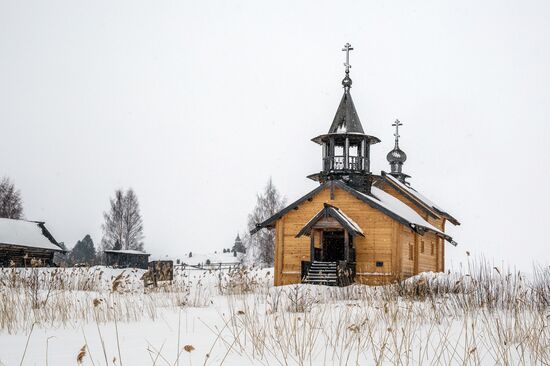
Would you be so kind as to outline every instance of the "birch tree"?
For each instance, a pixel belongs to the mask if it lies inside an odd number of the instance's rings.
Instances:
[[[261,230],[251,236],[249,232],[255,228],[257,223],[261,223],[282,209],[285,204],[285,200],[274,185],[270,177],[263,192],[257,195],[257,200],[256,205],[248,217],[248,232],[245,237],[247,260],[248,262],[259,263],[266,266],[272,266],[274,263],[275,241],[275,235],[274,230]]]
[[[21,219],[23,216],[23,208],[21,195],[19,190],[16,189],[12,181],[9,178],[5,177],[0,180],[0,218]]]
[[[103,232],[102,245],[103,250],[111,249],[138,250],[143,250],[143,223],[140,212],[137,196],[132,189],[128,189],[125,194],[121,189],[115,191],[115,197],[110,199],[110,210],[104,213],[104,223],[102,227]]]

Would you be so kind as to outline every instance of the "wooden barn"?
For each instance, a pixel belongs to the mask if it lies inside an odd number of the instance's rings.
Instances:
[[[150,254],[141,251],[135,250],[104,250],[105,256],[105,264],[117,268],[134,268],[147,269],[148,267],[149,258]]]
[[[283,285],[303,282],[316,284],[345,285],[355,282],[370,284],[382,284],[405,278],[426,271],[444,271],[445,242],[457,245],[445,231],[446,221],[459,226],[458,221],[446,211],[426,198],[407,181],[410,177],[403,172],[403,165],[407,158],[405,152],[399,148],[399,121],[395,121],[395,146],[386,156],[390,166],[390,173],[373,174],[370,170],[371,155],[370,147],[381,140],[365,133],[354,105],[350,92],[352,81],[349,75],[349,52],[352,48],[346,43],[346,63],[345,76],[342,82],[344,93],[329,131],[311,140],[322,146],[322,170],[307,177],[319,182],[319,186],[263,222],[258,224],[252,234],[262,229],[275,230],[275,285]]]
[[[0,218],[0,267],[19,267],[42,266],[53,266],[54,253],[65,253],[59,244],[47,229],[44,222]]]

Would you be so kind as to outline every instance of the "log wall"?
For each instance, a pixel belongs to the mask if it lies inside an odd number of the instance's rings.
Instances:
[[[12,266],[19,267],[30,267],[32,259],[39,260],[40,262],[40,266],[53,266],[53,261],[54,251],[45,249],[0,244],[0,267],[8,267]]]

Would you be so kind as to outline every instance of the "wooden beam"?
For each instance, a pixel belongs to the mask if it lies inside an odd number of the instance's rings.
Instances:
[[[413,275],[415,275],[419,273],[419,235],[418,233],[414,233],[414,239],[413,258],[414,263],[413,266]]]
[[[310,260],[312,263],[315,259],[314,252],[315,254],[315,245],[314,247],[315,241],[315,234],[316,230],[312,230],[310,237]]]
[[[394,244],[392,247],[393,254],[392,259],[392,270],[397,279],[402,276],[402,248],[401,237],[400,233],[402,229],[401,230],[401,225],[394,221],[393,224],[393,230]]]
[[[346,262],[349,262],[349,235],[347,230],[344,230],[344,255]]]

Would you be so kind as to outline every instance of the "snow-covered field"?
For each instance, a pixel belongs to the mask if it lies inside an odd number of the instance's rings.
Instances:
[[[24,270],[0,269],[0,365],[238,365],[297,365],[456,364],[510,365],[550,364],[550,268],[538,268],[528,277],[515,273],[504,273],[497,269],[480,264],[465,274],[422,274],[399,284],[381,287],[351,286],[346,288],[300,285],[273,287],[270,269],[221,271],[178,270],[173,283],[152,291],[143,289],[140,270],[118,270],[102,267],[66,269],[30,269]]]
[[[209,262],[213,264],[226,263],[238,263],[240,258],[235,257],[232,252],[225,253],[221,252],[217,252],[213,253],[193,253],[191,257],[187,254],[187,255],[172,257],[163,257],[153,258],[150,260],[173,260],[175,265],[178,259],[181,264],[192,265],[204,265]]]

